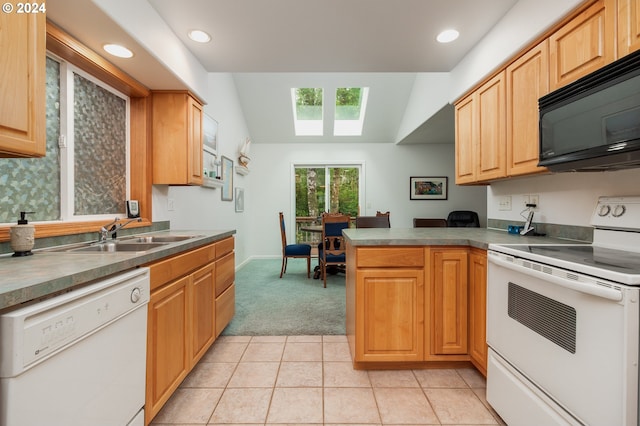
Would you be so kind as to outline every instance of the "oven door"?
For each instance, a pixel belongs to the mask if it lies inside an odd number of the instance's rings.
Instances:
[[[574,418],[581,423],[592,425],[637,425],[638,369],[638,288],[617,285],[533,262],[517,260],[511,256],[489,251],[487,310],[487,343],[497,356],[494,365],[510,366],[517,374],[509,374],[509,368],[490,368],[487,381],[487,398],[499,414],[506,413],[504,420],[510,424],[530,424],[531,418],[509,416],[526,416],[525,410],[509,410],[509,391],[500,388],[510,381],[522,381],[522,389],[529,388],[559,406]],[[535,411],[535,404],[541,409],[545,398],[531,398],[531,409]]]

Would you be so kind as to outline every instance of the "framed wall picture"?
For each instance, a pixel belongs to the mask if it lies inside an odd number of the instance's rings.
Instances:
[[[448,197],[448,177],[410,177],[410,200],[446,200]]]
[[[217,157],[218,147],[218,125],[217,121],[208,115],[203,113],[203,142],[204,150]]]
[[[244,210],[244,188],[236,187],[235,190],[235,211],[238,212],[243,212]]]
[[[221,176],[223,183],[221,194],[221,201],[233,201],[233,160],[225,156],[221,156]]]

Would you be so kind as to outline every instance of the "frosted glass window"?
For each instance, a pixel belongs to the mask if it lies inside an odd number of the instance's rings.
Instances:
[[[28,215],[28,219],[34,221],[48,221],[59,220],[61,216],[60,203],[61,182],[60,177],[60,151],[58,147],[58,141],[60,133],[60,63],[47,57],[46,69],[46,156],[42,158],[8,158],[0,159],[0,223],[7,223],[16,222],[20,211],[34,211],[34,214]]]
[[[128,184],[129,99],[69,64],[47,56],[46,69],[46,156],[41,158],[24,159],[14,158],[0,159],[0,223],[15,223],[21,211],[33,211],[28,217],[33,222],[53,221],[113,219],[116,215],[124,218]]]
[[[126,101],[74,72],[74,197],[75,215],[119,214],[124,212],[124,204],[126,197],[126,185],[127,167],[126,150],[127,138]]]

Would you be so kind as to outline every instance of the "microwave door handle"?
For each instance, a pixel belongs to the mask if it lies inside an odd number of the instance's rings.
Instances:
[[[569,289],[618,302],[623,300],[622,292],[618,290],[589,283],[579,282],[538,271],[511,263],[495,256],[489,256],[489,262],[533,277],[541,280],[550,282]]]

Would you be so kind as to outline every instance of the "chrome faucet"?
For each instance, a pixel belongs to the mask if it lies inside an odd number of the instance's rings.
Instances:
[[[129,224],[133,222],[138,222],[142,221],[142,218],[135,218],[127,221],[123,223],[119,223],[120,218],[115,218],[115,220],[101,227],[100,232],[100,242],[106,242],[109,237],[116,240],[117,235],[117,231],[125,227]]]

